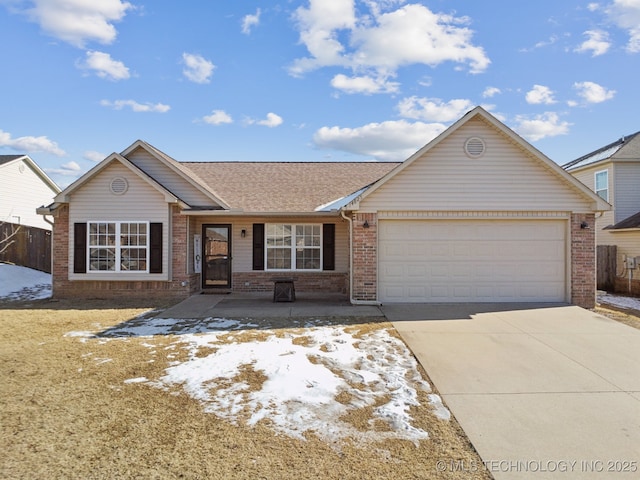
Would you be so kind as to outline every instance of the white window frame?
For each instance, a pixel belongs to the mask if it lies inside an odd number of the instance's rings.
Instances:
[[[264,265],[265,271],[276,272],[304,271],[311,272],[319,272],[323,270],[323,257],[324,253],[323,238],[323,225],[316,223],[271,223],[265,224],[264,255]],[[296,253],[298,249],[296,242],[296,227],[305,227],[303,226],[319,227],[319,246],[305,246],[304,249],[314,249],[319,250],[320,254],[319,261],[319,267],[316,269],[311,269],[297,268],[296,263]],[[268,237],[269,226],[287,226],[291,227],[291,246],[286,246],[279,245],[270,247],[268,244]],[[275,268],[269,268],[268,263],[268,256],[269,250],[276,248],[281,249],[286,248],[290,248],[290,262],[291,268],[287,269]]]
[[[150,222],[145,221],[129,220],[116,221],[110,220],[108,221],[101,220],[97,221],[87,221],[87,236],[86,240],[87,250],[86,256],[87,268],[87,273],[98,274],[111,274],[115,273],[130,274],[140,274],[149,273],[150,249]],[[114,245],[91,245],[90,239],[91,237],[91,226],[98,224],[115,224],[115,241]],[[146,244],[142,245],[121,245],[122,228],[122,224],[134,224],[146,226]],[[146,250],[145,261],[145,270],[131,270],[122,268],[122,251],[130,248],[135,249],[139,249],[143,248]],[[115,253],[115,269],[109,270],[92,269],[91,258],[91,252],[96,249],[114,249]]]
[[[594,174],[594,192],[603,199],[608,202],[609,200],[609,169],[597,171]],[[606,174],[606,189],[598,189],[598,184],[597,180],[599,174]],[[600,192],[606,192],[606,196],[602,196]]]

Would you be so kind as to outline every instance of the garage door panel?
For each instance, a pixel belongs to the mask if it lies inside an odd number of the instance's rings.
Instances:
[[[401,221],[381,220],[379,224],[380,257],[379,262],[379,295],[382,302],[515,301],[563,301],[565,297],[566,222],[558,220],[429,220]]]

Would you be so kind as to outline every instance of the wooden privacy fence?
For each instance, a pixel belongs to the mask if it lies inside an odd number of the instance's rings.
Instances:
[[[51,232],[47,230],[39,228],[9,223],[0,223],[0,262],[6,262],[42,271],[47,273],[51,273]]]
[[[597,287],[598,289],[612,292],[615,291],[615,285],[617,262],[617,246],[613,245],[597,245]]]

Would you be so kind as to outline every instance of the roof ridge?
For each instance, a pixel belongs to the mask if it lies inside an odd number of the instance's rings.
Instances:
[[[582,156],[563,165],[562,164],[562,168],[566,169],[578,164],[588,158],[603,152],[616,146],[624,144],[639,134],[640,134],[640,130],[634,133],[629,135],[624,135],[615,141],[609,144],[595,150]]]

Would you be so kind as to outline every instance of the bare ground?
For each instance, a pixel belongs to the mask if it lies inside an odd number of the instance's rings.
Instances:
[[[305,442],[276,434],[265,421],[253,427],[232,424],[204,411],[201,404],[179,390],[165,391],[143,385],[123,383],[127,379],[140,377],[158,378],[179,352],[162,349],[173,341],[172,335],[154,337],[155,361],[149,362],[149,338],[137,337],[108,342],[65,336],[70,331],[105,329],[131,319],[156,305],[122,304],[118,306],[103,301],[78,302],[32,301],[0,304],[0,477],[16,479],[69,478],[96,479],[110,478],[195,479],[365,479],[492,478],[479,468],[480,459],[455,420],[444,421],[434,416],[426,401],[411,412],[416,426],[429,432],[430,438],[416,445],[410,441],[390,440],[362,447],[348,442],[337,446],[328,444],[309,434]],[[367,428],[368,413],[364,410],[347,418],[357,428]],[[390,327],[382,322],[353,326],[364,331]],[[259,383],[262,379],[255,372],[247,371],[248,380]],[[437,461],[444,461],[448,468],[437,468]]]

